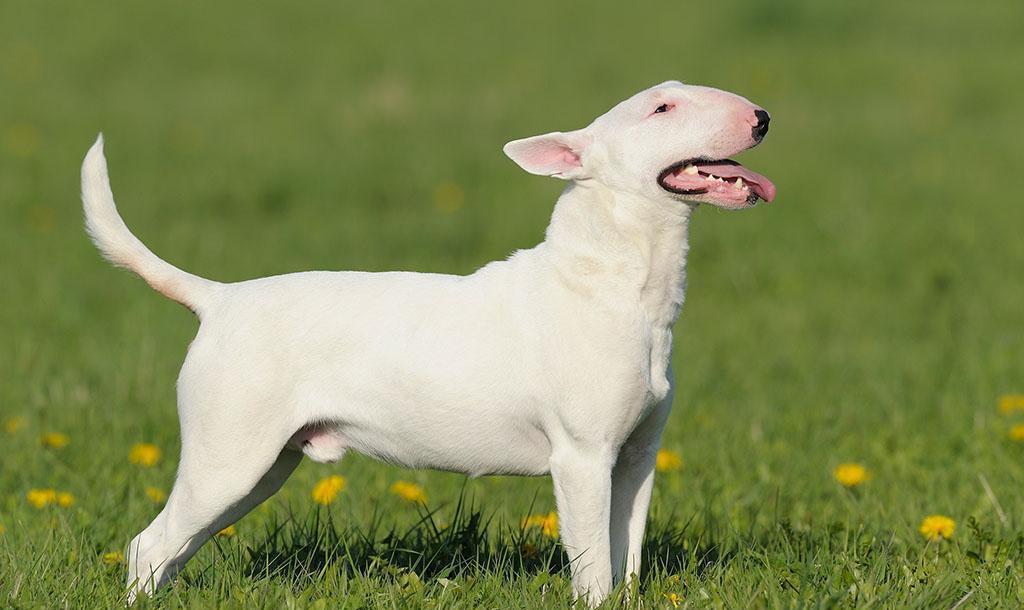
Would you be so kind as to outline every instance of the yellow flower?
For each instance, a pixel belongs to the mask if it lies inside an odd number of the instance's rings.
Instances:
[[[1009,435],[1010,439],[1015,441],[1024,442],[1024,424],[1017,424],[1010,428]]]
[[[0,535],[4,534],[6,531],[6,527],[2,524],[0,524]]]
[[[122,552],[118,551],[114,551],[106,553],[102,556],[103,562],[109,565],[116,565],[124,562],[124,557]]]
[[[217,533],[217,536],[227,538],[235,536],[237,532],[235,525],[230,525]]]
[[[925,518],[920,525],[919,530],[921,534],[931,541],[936,541],[942,539],[950,539],[954,533],[955,527],[955,523],[951,518],[941,515],[932,515]]]
[[[683,465],[683,461],[679,453],[665,449],[660,449],[656,456],[656,469],[660,472],[664,472],[680,470]]]
[[[438,184],[434,190],[433,196],[435,208],[444,213],[451,213],[455,212],[461,208],[464,202],[465,194],[462,188],[459,184],[449,181],[445,181]]]
[[[426,503],[427,497],[422,487],[414,483],[403,481],[397,481],[390,488],[391,492],[410,502],[419,503]]]
[[[844,463],[839,465],[834,469],[833,474],[835,480],[845,487],[850,488],[860,485],[869,479],[870,475],[866,468],[860,464],[856,463]]]
[[[666,599],[672,604],[673,608],[677,608],[682,600],[682,598],[675,593],[665,594]]]
[[[535,515],[524,518],[521,523],[522,529],[527,529],[535,527],[539,527],[544,535],[551,538],[557,538],[559,534],[559,523],[557,514],[553,511],[545,515]]]
[[[25,424],[27,420],[23,417],[20,416],[9,418],[4,422],[4,429],[9,434],[13,434],[19,431]]]
[[[314,501],[323,505],[327,505],[334,501],[336,497],[344,488],[346,484],[344,477],[337,475],[333,475],[319,481],[314,487],[311,494]]]
[[[162,490],[156,487],[146,487],[144,491],[146,496],[154,503],[161,503],[165,501],[167,496]]]
[[[69,437],[65,434],[58,432],[49,432],[40,437],[40,442],[43,447],[57,449],[61,449],[69,444]]]
[[[72,506],[75,501],[74,496],[67,492],[58,492],[51,488],[46,489],[31,489],[26,496],[27,501],[35,507],[41,509],[47,506],[55,504],[65,508]]]
[[[51,504],[56,502],[57,494],[54,489],[31,489],[26,496],[27,501],[35,507],[41,509]]]
[[[129,456],[129,460],[132,464],[136,464],[145,467],[151,467],[157,463],[161,457],[161,450],[155,445],[147,443],[137,443],[131,449]]]
[[[999,409],[1002,414],[1009,414],[1016,410],[1024,411],[1024,394],[1008,394],[1000,397],[999,402]]]
[[[3,135],[3,143],[6,150],[10,153],[18,157],[25,158],[32,158],[37,152],[40,145],[40,134],[38,129],[33,125],[26,123],[20,123],[9,126],[5,129]]]

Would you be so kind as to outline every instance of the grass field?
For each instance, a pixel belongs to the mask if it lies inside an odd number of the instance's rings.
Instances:
[[[124,573],[116,554],[160,509],[144,490],[169,491],[179,450],[173,381],[197,322],[186,311],[101,261],[80,226],[78,164],[98,130],[104,130],[114,189],[126,221],[153,250],[183,268],[222,281],[307,269],[401,269],[463,273],[539,241],[561,184],[524,174],[499,151],[508,139],[581,126],[634,91],[672,77],[734,90],[772,111],[772,133],[744,162],[776,180],[778,202],[739,214],[702,208],[695,218],[687,302],[676,330],[677,399],[662,445],[682,457],[682,466],[659,474],[652,506],[647,569],[638,597],[644,608],[1018,608],[1024,606],[1024,443],[1010,438],[1024,413],[999,397],[1024,393],[1024,201],[1017,185],[1024,160],[1022,2],[735,2],[695,4],[414,3],[87,3],[48,0],[0,3],[0,548],[0,608],[117,607]],[[548,479],[466,477],[399,470],[351,455],[334,468],[305,462],[277,496],[202,550],[178,581],[142,608],[560,608],[570,603],[567,564],[551,536],[520,521],[555,509]],[[951,540],[928,541],[917,529],[931,513],[956,521]],[[338,473],[347,484],[328,507],[310,497],[316,481]],[[864,465],[871,477],[850,489],[837,483],[832,470],[847,461]],[[128,460],[136,443],[153,443],[163,454],[150,468]],[[427,509],[390,492],[397,480],[422,487]],[[49,433],[67,435],[64,447],[42,446]]]

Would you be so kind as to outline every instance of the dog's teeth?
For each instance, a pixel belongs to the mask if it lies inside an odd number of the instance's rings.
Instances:
[[[711,174],[709,174],[707,178],[709,180],[713,181],[718,179],[717,177]]]
[[[740,189],[744,188],[743,178],[737,178],[736,182],[735,183],[735,188]]]
[[[698,174],[698,169],[697,167],[693,165],[689,165],[684,168],[683,173],[689,175],[694,175]]]

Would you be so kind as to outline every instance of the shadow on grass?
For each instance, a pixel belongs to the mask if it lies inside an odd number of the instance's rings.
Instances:
[[[445,578],[484,573],[511,579],[541,574],[568,574],[569,558],[557,541],[546,536],[537,528],[499,524],[492,527],[491,519],[461,495],[451,515],[443,520],[437,510],[420,509],[420,520],[408,527],[385,526],[379,513],[367,526],[338,526],[328,510],[318,509],[299,519],[294,513],[269,521],[264,533],[256,537],[251,545],[219,545],[222,557],[236,564],[248,577],[284,579],[298,586],[331,570],[344,570],[351,576],[397,578],[413,572],[420,579]],[[689,568],[701,573],[710,566],[728,562],[736,551],[723,551],[716,543],[703,543],[688,534],[689,521],[680,528],[650,527],[644,545],[644,581],[655,575],[681,572]],[[191,584],[201,585],[205,577],[201,573]]]

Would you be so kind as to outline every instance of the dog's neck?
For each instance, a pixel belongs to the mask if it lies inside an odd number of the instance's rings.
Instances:
[[[693,206],[681,202],[676,206],[666,206],[638,195],[615,191],[593,180],[570,184],[559,198],[547,231],[545,244],[557,269],[567,285],[600,301],[621,302],[624,297],[640,304],[647,316],[652,328],[670,330],[677,318],[684,299],[688,245],[688,229]]]

